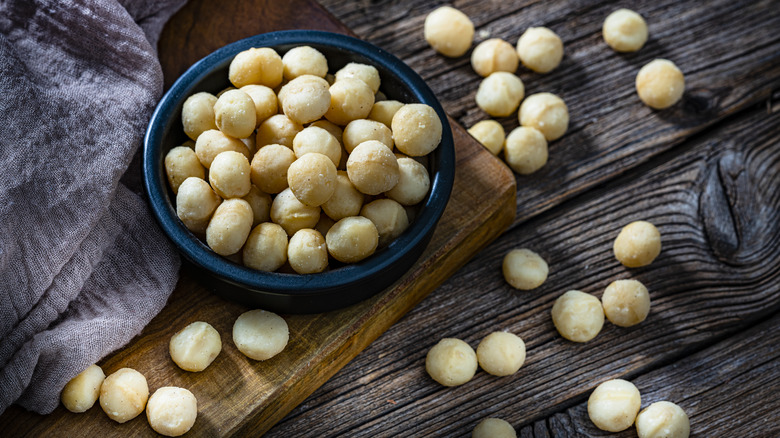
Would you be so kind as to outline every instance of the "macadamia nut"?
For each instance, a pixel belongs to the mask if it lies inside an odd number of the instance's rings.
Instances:
[[[682,408],[675,404],[667,401],[661,401],[652,404],[640,412],[636,419],[636,424],[637,434],[639,438],[688,438],[690,433],[690,423],[687,415]]]
[[[220,197],[214,192],[207,182],[202,179],[194,177],[189,177],[182,183],[176,196],[176,207],[177,215],[187,228],[196,233],[204,233],[209,222],[215,210],[222,201]]]
[[[415,205],[422,201],[428,193],[430,186],[430,177],[425,166],[411,158],[397,155],[397,161],[399,169],[399,176],[398,183],[391,189],[385,193],[391,199],[405,206]]]
[[[378,199],[363,206],[360,212],[360,215],[367,218],[373,222],[379,235],[379,246],[383,247],[389,244],[404,232],[409,225],[409,221],[404,208],[397,202],[391,199]]]
[[[266,145],[273,144],[279,144],[287,147],[292,148],[294,138],[299,132],[303,130],[303,126],[283,114],[278,114],[270,117],[261,123],[257,130],[256,141],[256,146],[259,148]]]
[[[647,289],[641,282],[634,280],[618,280],[608,285],[602,296],[602,302],[605,314],[608,320],[615,325],[623,327],[629,327],[637,324],[645,320],[650,310],[650,297]]]
[[[442,123],[434,109],[426,104],[407,104],[400,108],[393,117],[391,125],[395,144],[399,151],[409,156],[417,157],[426,155],[435,150],[441,141],[442,133]]]
[[[197,401],[194,395],[187,389],[176,387],[161,387],[155,391],[149,399],[146,409],[147,420],[154,431],[164,436],[175,437],[183,435],[191,429],[197,419]]]
[[[245,156],[240,153],[232,151],[225,151],[216,156],[213,161],[209,173],[209,181],[214,191],[223,198],[235,198],[242,197],[248,194],[251,187],[250,173],[251,169],[249,162]]]
[[[328,71],[328,65],[326,57],[319,51],[309,46],[299,46],[293,48],[286,52],[282,58],[284,79],[290,81],[298,77],[305,75],[313,75],[322,78],[324,78]]]
[[[325,129],[312,125],[304,129],[296,135],[293,141],[293,150],[297,159],[308,153],[319,153],[327,156],[333,163],[337,167],[341,159],[342,151],[342,147],[338,140]]]
[[[261,191],[272,194],[281,192],[288,187],[287,175],[289,167],[297,159],[293,150],[285,146],[277,144],[272,144],[261,147],[257,152],[251,162],[251,172],[250,176],[252,183],[256,185]]]
[[[337,81],[347,78],[353,78],[358,79],[367,84],[374,94],[378,93],[381,82],[378,70],[373,66],[360,63],[350,62],[336,72],[335,77],[336,81]]]
[[[318,127],[323,129],[330,133],[341,145],[342,141],[343,132],[342,128],[335,124],[325,119],[321,119],[310,124],[309,127]]]
[[[364,199],[364,195],[355,188],[345,171],[337,171],[334,193],[329,200],[322,204],[322,209],[326,215],[335,221],[351,216],[355,216],[359,215]]]
[[[288,326],[284,319],[273,313],[262,310],[253,310],[244,313],[238,317],[233,326],[233,339],[236,346],[244,355],[255,360],[267,360],[281,352],[288,343],[289,335]]]
[[[208,169],[214,159],[219,153],[227,151],[233,151],[241,153],[249,159],[252,156],[248,147],[241,140],[228,136],[218,130],[209,130],[202,133],[196,141],[195,152],[199,160],[204,167]]]
[[[568,128],[569,120],[568,108],[563,100],[554,94],[545,92],[531,95],[526,98],[520,107],[519,114],[519,121],[522,126],[536,129],[542,133],[547,141],[552,141],[557,139],[564,135]]]
[[[663,59],[655,59],[641,68],[636,77],[636,90],[642,102],[654,109],[664,109],[672,106],[682,98],[685,88],[685,82],[683,74],[680,70],[673,62]]]
[[[474,26],[470,19],[462,12],[454,8],[447,6],[442,6],[427,15],[424,25],[424,38],[432,48],[443,55],[450,57],[458,57],[466,53],[471,46],[474,33]]]
[[[632,268],[646,266],[653,262],[660,253],[661,249],[661,237],[657,228],[651,223],[644,221],[635,221],[623,227],[614,242],[613,247],[614,254],[618,261],[627,267]]]
[[[507,253],[504,258],[502,267],[505,280],[514,288],[522,290],[530,290],[542,285],[546,279],[548,274],[548,266],[544,259],[533,251],[524,248],[513,250]]]
[[[511,333],[505,332],[493,332],[484,338],[478,346],[476,353],[480,367],[488,373],[497,376],[506,376],[516,373],[524,363],[526,355],[525,345],[521,338]]]
[[[188,178],[193,177],[205,179],[205,170],[193,149],[185,146],[179,146],[173,148],[166,154],[164,162],[167,177],[170,187],[175,195],[178,191],[179,186]]]
[[[309,75],[304,75],[295,78],[285,85],[280,92],[279,98],[284,114],[296,123],[303,124],[315,121],[319,119],[329,110],[331,99],[328,82],[320,77]]]
[[[498,155],[503,150],[505,138],[505,130],[501,124],[494,120],[482,120],[471,127],[467,132],[486,148],[494,155]]]
[[[253,212],[248,202],[242,199],[227,199],[218,206],[211,219],[206,230],[206,240],[209,247],[218,254],[225,256],[234,254],[241,250],[251,230],[253,219]]]
[[[307,206],[317,207],[328,201],[334,192],[337,172],[336,167],[329,157],[319,153],[307,153],[302,156],[292,163],[289,168],[287,174],[289,187],[297,199]]]
[[[326,119],[337,125],[344,126],[353,120],[366,118],[370,112],[374,104],[374,94],[369,86],[361,80],[353,78],[345,78],[336,82],[330,86],[331,101],[329,109],[325,114]]]
[[[248,194],[241,198],[248,202],[253,212],[253,221],[252,226],[254,227],[260,223],[270,220],[270,210],[272,199],[270,195],[260,190],[254,185],[252,185]]]
[[[246,138],[253,134],[257,121],[255,105],[253,99],[246,93],[238,89],[228,91],[219,97],[214,107],[216,124],[220,130],[227,135],[237,138]]]
[[[364,259],[374,253],[378,245],[379,235],[376,227],[371,220],[361,216],[353,216],[344,218],[336,222],[326,234],[326,243],[329,253],[336,259],[345,263],[355,263]]]
[[[274,49],[265,48],[251,48],[236,55],[229,66],[229,80],[237,88],[252,84],[263,85],[273,89],[279,85],[282,81],[283,65],[282,59]]]
[[[371,140],[376,140],[381,142],[392,150],[394,145],[393,138],[393,134],[389,128],[381,122],[364,119],[356,119],[347,124],[343,131],[343,143],[345,148],[348,153],[352,153],[355,148],[361,143]]]
[[[538,129],[521,126],[513,130],[506,139],[504,151],[505,159],[508,165],[516,172],[523,175],[528,175],[533,173],[538,170],[546,164],[548,157],[548,151],[547,142],[543,134]]]
[[[294,234],[290,239],[288,247],[288,259],[291,266],[298,274],[312,274],[322,272],[328,267],[328,253],[325,240],[321,233],[313,229],[301,229]]]
[[[383,101],[375,102],[368,117],[370,119],[382,123],[389,128],[391,127],[393,117],[398,110],[405,105],[397,100],[385,100]]]
[[[486,418],[477,425],[472,432],[471,438],[516,438],[517,436],[515,429],[511,425],[511,424],[504,420],[496,418]]]
[[[525,31],[518,41],[517,46],[517,52],[520,60],[524,66],[538,73],[547,73],[555,69],[561,62],[563,55],[563,43],[559,36],[549,29],[545,27],[532,27]]]
[[[108,376],[103,382],[100,389],[100,406],[109,418],[121,424],[126,422],[134,418],[144,411],[149,395],[149,391],[146,378],[136,370],[128,368],[122,368]]]
[[[518,107],[524,96],[524,86],[520,78],[511,73],[505,72],[495,72],[484,78],[480,84],[476,96],[476,102],[479,107],[490,115],[496,117],[503,117],[508,116],[514,112]]]
[[[426,370],[433,379],[444,386],[457,386],[466,383],[472,379],[477,369],[477,356],[473,349],[465,342],[459,339],[453,338],[444,338],[428,351],[426,358]]]
[[[393,188],[399,180],[399,168],[396,157],[388,147],[376,140],[369,140],[358,145],[349,156],[347,163],[347,172],[350,180],[360,192],[370,195],[377,195]]]
[[[621,8],[608,15],[603,24],[602,31],[603,37],[605,41],[610,47],[619,52],[635,52],[642,48],[648,38],[648,28],[646,23],[642,16],[632,10]]]
[[[600,301],[595,296],[575,290],[570,290],[557,299],[552,309],[552,319],[557,330],[564,338],[574,342],[586,342],[594,338],[602,329],[604,321],[604,312]]]
[[[185,101],[182,108],[182,123],[185,134],[193,140],[196,140],[202,132],[212,129],[217,129],[215,118],[214,106],[217,101],[217,97],[207,92],[200,92],[188,97]]]
[[[290,189],[287,188],[276,196],[272,204],[270,214],[272,221],[282,226],[288,235],[292,236],[299,230],[305,228],[313,228],[319,220],[321,208],[308,206],[299,201]]]
[[[513,46],[504,40],[497,38],[493,38],[484,41],[477,45],[471,55],[471,64],[474,71],[482,77],[486,77],[495,72],[505,72],[514,73],[517,69],[519,62],[518,54]]]
[[[66,384],[61,393],[61,401],[64,407],[70,411],[76,413],[81,413],[86,411],[91,408],[98,399],[100,392],[101,386],[106,377],[101,368],[97,365],[93,364],[77,375]]]
[[[287,261],[288,245],[288,240],[286,232],[280,225],[274,223],[266,222],[258,225],[251,231],[243,248],[243,261],[244,265],[257,270],[271,272],[277,270]]]
[[[255,107],[256,118],[255,127],[259,126],[264,121],[278,112],[278,103],[277,96],[271,88],[261,85],[247,85],[239,89],[249,95],[253,102]]]
[[[588,400],[587,408],[590,419],[599,429],[611,432],[618,432],[627,429],[633,424],[641,405],[641,398],[638,389],[630,382],[620,379],[604,381],[593,391]]]
[[[198,321],[190,324],[172,336],[169,343],[169,352],[172,359],[180,368],[186,371],[199,372],[207,368],[221,352],[222,346],[220,335],[209,323]]]

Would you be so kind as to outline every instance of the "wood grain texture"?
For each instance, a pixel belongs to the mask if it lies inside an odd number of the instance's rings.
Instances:
[[[610,378],[632,378],[679,359],[726,336],[734,334],[780,308],[780,114],[769,115],[762,106],[668,154],[504,234],[342,370],[271,431],[270,436],[467,436],[482,418],[495,415],[510,422],[527,436],[547,436],[546,418],[583,402],[597,383]],[[632,328],[620,328],[607,323],[595,340],[581,345],[567,341],[556,334],[549,313],[555,298],[573,288],[599,296],[611,281],[628,278],[638,279],[649,288],[653,305],[648,320]],[[527,362],[516,375],[498,379],[479,370],[473,381],[456,388],[443,388],[427,376],[423,365],[428,349],[444,337],[459,337],[475,347],[485,335],[498,330],[509,330],[526,340]],[[615,261],[611,246],[621,226],[639,218],[656,223],[662,235],[663,253],[647,268],[627,269]],[[527,247],[539,252],[550,264],[550,276],[544,285],[531,292],[515,291],[504,282],[500,269],[503,254],[515,247]],[[752,362],[759,366],[766,358],[746,356],[735,349],[733,363]],[[723,421],[718,430],[722,436],[745,436],[730,433],[730,423]],[[345,421],[341,413],[350,413],[352,420]]]
[[[284,315],[290,329],[290,343],[282,353],[265,362],[250,361],[236,349],[232,341],[232,324],[239,315],[249,309],[214,296],[195,281],[195,274],[184,270],[181,279],[168,304],[143,332],[126,347],[100,363],[107,375],[123,367],[134,368],[146,376],[152,392],[161,386],[179,386],[189,389],[198,399],[198,421],[187,436],[261,435],[319,386],[510,225],[514,218],[515,181],[510,171],[451,120],[456,151],[456,176],[452,196],[428,247],[410,271],[387,290],[366,301],[342,310],[316,315]],[[346,30],[314,2],[299,0],[283,2],[255,1],[214,2],[194,0],[179,12],[167,26],[161,41],[160,56],[167,83],[195,61],[217,47],[257,33],[274,30],[305,27],[334,31]],[[96,406],[86,413],[76,416],[59,407],[53,414],[43,417],[11,407],[0,418],[0,430],[13,436],[73,436],[78,435],[155,436],[143,414],[124,424],[115,424]],[[193,321],[207,321],[222,335],[223,350],[209,368],[198,374],[181,371],[168,356],[168,342],[174,333]],[[234,17],[259,16],[265,14],[271,18],[262,21],[244,19],[234,22]]]
[[[518,176],[517,225],[574,196],[629,170],[676,145],[725,117],[768,97],[780,84],[780,9],[773,0],[716,0],[704,2],[668,0],[643,0],[626,3],[598,0],[546,1],[463,0],[448,2],[320,0],[322,4],[360,36],[399,56],[425,78],[450,115],[467,128],[488,116],[475,105],[474,98],[481,78],[470,68],[469,54],[453,59],[437,55],[425,42],[422,29],[425,16],[439,5],[446,3],[460,9],[473,20],[476,28],[475,44],[487,38],[502,38],[514,45],[524,30],[531,26],[547,26],[560,35],[565,45],[565,56],[559,68],[546,75],[535,74],[522,67],[517,72],[525,84],[526,93],[554,92],[567,102],[571,117],[568,134],[550,145],[550,157],[546,166],[531,176]],[[670,59],[680,67],[686,77],[686,92],[681,103],[664,111],[654,111],[639,102],[634,87],[635,76],[641,66],[656,58]],[[644,16],[649,26],[650,38],[644,48],[634,54],[619,54],[608,48],[601,37],[602,20],[617,7],[630,7]],[[515,115],[500,120],[508,132],[519,125]]]

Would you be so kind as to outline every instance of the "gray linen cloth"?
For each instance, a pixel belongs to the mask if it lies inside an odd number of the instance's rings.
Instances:
[[[155,49],[163,24],[185,2],[181,0],[140,0],[0,0],[0,414],[13,402],[38,413],[50,413],[58,405],[60,391],[67,381],[91,364],[128,343],[162,309],[176,283],[180,259],[154,221],[142,197],[119,182],[124,173],[139,173],[137,166],[127,169],[140,146],[145,128],[162,91],[162,73]]]

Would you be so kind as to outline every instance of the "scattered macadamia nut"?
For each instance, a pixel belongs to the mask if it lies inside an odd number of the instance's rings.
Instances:
[[[237,89],[228,91],[219,97],[214,107],[216,124],[220,130],[227,135],[237,138],[245,138],[250,136],[254,131],[257,119],[254,101],[247,93]]]
[[[180,368],[186,371],[199,372],[207,368],[221,352],[222,346],[220,335],[209,323],[198,321],[190,324],[172,336],[169,343],[169,352],[172,359]]]
[[[377,229],[379,236],[379,246],[385,247],[403,233],[409,225],[409,221],[405,210],[401,204],[391,199],[378,199],[363,206],[360,212],[360,215],[367,218],[373,222]]]
[[[179,187],[187,178],[192,177],[203,179],[205,178],[205,170],[193,149],[185,146],[179,146],[173,148],[166,154],[164,162],[167,178],[172,190],[175,195],[178,191]]]
[[[124,423],[134,418],[144,411],[149,395],[147,380],[140,372],[130,368],[122,368],[108,376],[101,385],[99,398],[101,407],[108,417],[118,423]]]
[[[286,52],[282,58],[283,68],[283,78],[289,81],[304,75],[313,75],[321,78],[325,77],[328,71],[328,65],[326,57],[319,51],[309,46],[299,46],[293,48]]]
[[[217,129],[214,107],[217,101],[217,97],[207,92],[200,92],[188,97],[185,101],[182,108],[182,123],[185,134],[192,140],[197,140],[200,134],[208,130]]]
[[[271,144],[279,144],[287,147],[292,148],[294,138],[299,132],[303,130],[303,126],[283,114],[278,114],[268,118],[268,119],[261,123],[257,130],[256,141],[256,146],[259,148]]]
[[[377,195],[391,189],[398,183],[400,172],[396,157],[386,145],[376,140],[369,140],[358,145],[349,156],[346,167],[349,179],[360,192],[370,195]]]
[[[613,249],[616,259],[625,266],[631,268],[646,266],[653,262],[660,253],[661,249],[661,237],[657,228],[651,223],[644,221],[635,221],[623,227],[614,242]]]
[[[621,8],[608,15],[603,24],[602,31],[603,37],[605,41],[610,47],[619,52],[634,52],[640,50],[648,39],[648,28],[646,23],[642,16],[632,10]]]
[[[547,142],[543,134],[538,129],[521,126],[516,128],[507,136],[504,147],[505,162],[516,172],[523,175],[528,175],[534,173],[546,164],[548,157],[548,147]]]
[[[204,167],[208,169],[214,159],[219,153],[227,151],[234,151],[242,154],[249,159],[252,157],[249,148],[239,139],[228,136],[218,130],[209,130],[202,133],[196,141],[195,152],[199,160]]]
[[[615,325],[623,327],[629,327],[637,324],[645,320],[650,310],[650,297],[647,289],[641,282],[634,280],[618,280],[608,285],[602,296],[602,302],[605,314],[608,320]]]
[[[636,77],[636,90],[642,102],[654,109],[664,109],[672,106],[678,102],[682,97],[685,89],[685,82],[683,73],[680,70],[673,62],[663,59],[655,59],[641,68]]]
[[[329,90],[330,86],[325,80],[320,77],[309,75],[303,75],[292,80],[284,86],[280,92],[280,101],[284,114],[296,123],[303,124],[315,121],[321,118],[328,110],[330,106],[331,98]]]
[[[322,272],[328,267],[328,254],[325,239],[321,233],[313,229],[303,229],[296,232],[290,239],[288,247],[288,260],[292,268],[299,274],[312,274]]]
[[[428,351],[426,358],[426,370],[433,379],[444,386],[457,386],[466,383],[472,379],[477,369],[478,364],[477,355],[470,345],[460,339],[452,338],[444,338]]]
[[[379,90],[381,82],[378,70],[374,67],[370,65],[360,63],[350,62],[335,73],[335,80],[338,81],[347,78],[353,78],[361,80],[367,84],[374,94],[377,94]]]
[[[549,29],[545,27],[532,27],[525,31],[518,41],[517,46],[517,53],[521,62],[526,67],[537,73],[547,73],[555,69],[561,62],[563,55],[563,44],[559,36]]]
[[[325,114],[326,119],[337,125],[344,126],[353,120],[366,118],[370,112],[374,104],[374,94],[368,85],[361,80],[353,78],[345,78],[336,82],[330,86],[331,102],[328,110]]]
[[[297,199],[307,206],[317,207],[328,201],[334,192],[337,172],[335,164],[325,155],[318,153],[307,153],[300,157],[290,165],[287,175],[289,187]]]
[[[542,285],[546,279],[548,274],[548,266],[544,259],[536,253],[530,250],[522,248],[513,250],[507,253],[504,258],[502,267],[505,280],[514,288],[522,290],[530,290]]]
[[[296,135],[293,141],[293,150],[297,158],[301,158],[304,154],[311,153],[319,153],[327,156],[333,163],[337,167],[341,159],[342,151],[342,147],[338,140],[325,129],[315,126],[309,126]]]
[[[280,225],[268,222],[264,222],[256,226],[250,233],[243,248],[243,265],[257,270],[271,272],[277,270],[287,261],[288,249],[288,240],[286,232]]]
[[[344,218],[336,222],[328,231],[326,235],[326,244],[329,252],[335,259],[344,263],[355,263],[364,259],[374,253],[378,245],[379,237],[377,229],[372,221],[362,216],[353,216]]]
[[[155,391],[149,399],[146,409],[147,420],[154,431],[164,436],[175,437],[183,435],[191,429],[197,419],[197,401],[194,395],[187,389],[176,387],[161,387]]]
[[[347,124],[343,131],[343,143],[345,148],[348,153],[352,153],[356,146],[364,142],[371,140],[376,140],[381,142],[392,150],[394,145],[393,134],[389,128],[381,122],[364,119],[356,119]]]
[[[288,326],[284,319],[274,313],[258,309],[246,312],[239,316],[233,325],[233,340],[237,348],[248,357],[255,360],[267,360],[281,352],[288,343],[289,335]]]
[[[494,120],[482,120],[471,127],[467,132],[486,148],[494,155],[498,155],[503,150],[505,138],[505,131],[502,125]]]
[[[427,15],[424,24],[424,38],[433,49],[445,56],[450,57],[458,57],[466,53],[471,46],[474,33],[474,26],[471,20],[462,12],[449,6],[441,6]]]
[[[368,117],[370,119],[382,123],[389,128],[391,127],[393,117],[398,110],[405,105],[397,100],[385,100],[383,101],[375,102]]]
[[[531,95],[526,98],[520,106],[519,115],[519,121],[522,126],[537,129],[542,133],[547,141],[553,141],[563,136],[568,129],[569,119],[568,109],[564,101],[559,97],[551,93],[544,92]]]
[[[483,79],[479,86],[476,96],[476,102],[479,107],[490,115],[496,117],[503,117],[508,116],[514,112],[518,107],[524,96],[524,86],[520,78],[511,73],[505,72],[496,72]]]
[[[218,254],[225,256],[234,254],[241,250],[251,230],[253,219],[253,212],[248,202],[242,199],[228,199],[221,203],[216,209],[210,221],[206,230],[206,242],[211,249]]]
[[[611,432],[619,432],[627,429],[633,424],[641,405],[641,399],[640,394],[636,386],[629,382],[621,379],[616,379],[603,382],[593,391],[588,400],[587,408],[590,419],[599,429]]]
[[[254,185],[252,185],[248,194],[241,198],[248,202],[253,212],[253,227],[263,222],[270,220],[270,210],[272,199],[270,195],[260,190]]]
[[[497,376],[506,376],[516,373],[524,363],[526,355],[525,345],[521,338],[511,333],[505,332],[493,332],[484,338],[477,347],[476,353],[480,367],[488,373]]]
[[[517,69],[519,62],[518,54],[515,49],[510,43],[498,38],[493,38],[484,41],[477,45],[471,55],[471,64],[474,71],[482,77],[486,77],[495,72],[503,72],[514,73]]]
[[[602,329],[604,322],[604,313],[600,300],[594,296],[580,291],[570,290],[557,299],[552,308],[552,319],[557,330],[564,338],[574,342],[586,342],[592,340]]]
[[[209,173],[209,182],[212,188],[217,194],[223,198],[235,198],[242,197],[248,194],[251,187],[250,175],[251,171],[250,163],[244,155],[240,153],[232,151],[225,151],[216,156],[213,161]]]
[[[430,187],[430,177],[425,166],[411,158],[400,155],[397,155],[397,161],[399,169],[399,176],[398,183],[391,189],[385,193],[389,198],[405,206],[415,205],[419,203],[424,199],[428,192]]]
[[[471,438],[518,438],[515,429],[506,420],[495,418],[486,418],[477,425],[472,432]]]
[[[636,424],[637,434],[639,438],[688,438],[690,434],[690,423],[687,415],[682,408],[675,404],[667,401],[654,402],[649,406],[641,411],[636,418]]]
[[[288,187],[287,173],[290,166],[297,158],[293,150],[285,146],[277,144],[272,144],[261,147],[257,152],[251,162],[251,172],[250,176],[252,183],[256,185],[261,191],[272,194],[278,193],[284,190]]]
[[[78,413],[82,413],[91,408],[98,399],[100,392],[101,386],[106,377],[102,369],[97,365],[93,364],[80,373],[68,382],[63,389],[60,396],[63,406],[71,412]]]
[[[399,151],[409,156],[418,157],[426,155],[435,150],[441,141],[442,133],[442,123],[434,109],[427,104],[407,104],[400,108],[393,117],[391,125],[395,144]]]
[[[345,171],[337,171],[334,192],[330,199],[321,206],[324,213],[333,220],[337,221],[346,217],[359,215],[364,199],[364,195],[354,187]]]
[[[287,188],[275,197],[272,204],[270,215],[273,222],[282,226],[289,236],[294,235],[298,230],[306,228],[314,228],[320,217],[321,208],[308,206],[299,201],[290,189]]]
[[[176,196],[176,211],[178,217],[188,229],[196,233],[204,233],[213,214],[222,201],[220,197],[214,192],[207,182],[200,178],[194,177],[189,177],[182,183]]]
[[[282,59],[274,49],[265,48],[252,48],[237,54],[231,62],[229,68],[229,80],[237,88],[252,84],[263,85],[273,89],[282,83],[283,65]]]
[[[241,88],[240,90],[250,96],[255,106],[256,120],[255,127],[259,126],[264,121],[278,112],[278,101],[275,93],[271,88],[261,85],[248,85]]]

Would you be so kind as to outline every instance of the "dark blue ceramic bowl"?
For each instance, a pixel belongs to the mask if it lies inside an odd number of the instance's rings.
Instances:
[[[144,141],[142,172],[145,187],[153,213],[164,231],[188,261],[197,266],[193,271],[203,274],[200,278],[208,288],[229,299],[281,313],[318,313],[351,305],[372,296],[388,287],[402,276],[417,260],[429,242],[448,201],[454,180],[455,158],[452,134],[444,111],[432,92],[419,75],[397,58],[377,47],[357,39],[339,34],[307,30],[268,33],[252,37],[227,45],[199,61],[186,71],[163,97],[151,118]],[[262,272],[247,268],[218,255],[184,226],[176,216],[174,195],[168,187],[164,169],[164,157],[170,149],[186,141],[181,122],[181,108],[187,97],[197,92],[206,91],[215,94],[229,85],[228,68],[233,57],[240,52],[253,47],[272,47],[282,55],[288,50],[299,45],[313,46],[327,57],[331,74],[349,62],[359,62],[374,65],[380,72],[382,90],[388,98],[407,103],[420,102],[432,106],[438,113],[443,125],[442,143],[429,157],[428,169],[431,176],[431,190],[409,228],[391,244],[360,263],[332,268],[325,273],[306,275]]]

